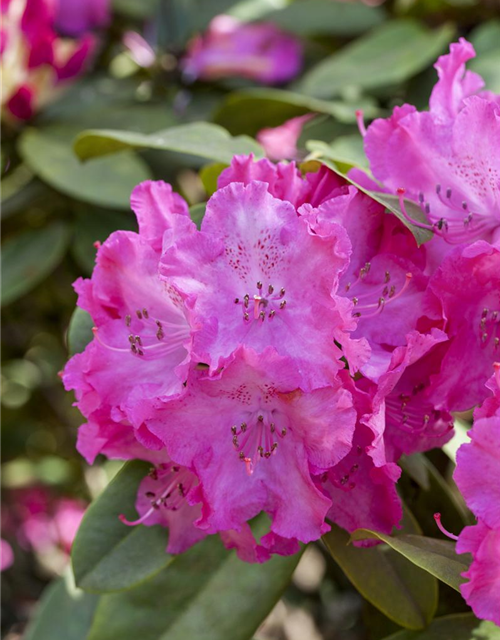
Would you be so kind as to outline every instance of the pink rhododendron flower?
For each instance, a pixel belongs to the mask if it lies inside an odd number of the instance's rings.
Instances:
[[[483,241],[479,241],[463,248],[457,248],[448,255],[430,281],[426,297],[426,315],[450,337],[449,347],[443,358],[440,371],[432,376],[433,398],[438,406],[454,411],[467,410],[480,403],[486,398],[487,392],[484,385],[492,365],[500,356],[500,249]]]
[[[119,451],[122,442],[127,442],[128,449],[135,436],[140,442],[143,435],[147,438],[146,447],[160,448],[160,444],[142,429],[142,406],[147,399],[178,394],[182,391],[190,358],[191,330],[189,312],[176,292],[158,277],[158,267],[162,237],[173,236],[191,226],[186,203],[164,183],[146,182],[135,189],[131,199],[139,224],[139,233],[117,231],[98,250],[95,269],[91,280],[78,280],[75,284],[79,306],[89,312],[95,323],[95,338],[82,353],[69,360],[62,377],[66,388],[76,390],[77,405],[88,421],[79,434],[79,451],[91,462],[99,452]],[[136,428],[134,436],[123,427],[123,422]],[[116,383],[117,370],[120,372],[120,384]]]
[[[473,429],[468,433],[472,441],[461,446],[457,454],[457,465],[454,478],[469,507],[478,519],[478,524],[464,529],[458,537],[457,553],[472,553],[473,561],[470,568],[464,575],[469,581],[461,586],[462,594],[477,616],[500,624],[500,433],[500,363],[495,363],[495,373],[488,386],[493,392],[493,397],[486,400],[483,406],[475,411]]]
[[[277,127],[271,128],[266,128],[259,131],[256,137],[258,141],[264,149],[267,157],[271,160],[276,161],[287,159],[292,160],[298,159],[299,153],[297,146],[298,141],[304,126],[310,119],[314,117],[314,114],[307,114],[287,120],[284,124]]]
[[[56,0],[56,7],[55,26],[62,34],[73,37],[77,37],[84,33],[93,29],[107,26],[110,21],[110,0]]]
[[[365,138],[365,147],[373,175],[386,188],[393,192],[403,188],[406,196],[420,203],[427,215],[430,225],[417,224],[431,229],[448,243],[455,244],[469,243],[479,238],[496,243],[500,238],[500,100],[488,92],[478,92],[485,84],[477,74],[465,70],[465,62],[476,55],[472,45],[462,38],[450,46],[450,54],[440,57],[436,65],[439,79],[432,92],[429,112],[420,112],[408,104],[395,108],[391,118],[375,120],[368,128]]]
[[[337,302],[335,294],[339,275],[347,266],[349,243],[340,225],[332,225],[329,235],[321,237],[312,233],[306,219],[299,217],[291,203],[271,196],[266,183],[254,181],[247,185],[232,183],[216,192],[208,203],[200,231],[181,238],[162,254],[160,271],[165,281],[173,285],[203,326],[194,338],[194,349],[199,360],[210,365],[212,371],[219,369],[222,360],[229,357],[241,343],[260,351],[273,345],[280,354],[292,357],[300,368],[303,377],[302,388],[307,389],[326,385],[337,370],[345,366],[340,361],[342,353],[333,342],[352,320],[349,306]]]
[[[271,532],[282,537],[307,542],[318,538],[329,529],[324,520],[331,503],[314,485],[310,471],[319,473],[338,463],[350,451],[355,419],[350,395],[338,382],[307,394],[300,391],[301,375],[291,359],[279,356],[272,347],[265,348],[259,355],[245,347],[238,347],[217,378],[210,378],[203,372],[193,373],[184,396],[158,405],[156,416],[147,421],[148,428],[164,442],[174,462],[194,470],[200,481],[195,499],[202,503],[202,515],[196,524],[208,533],[231,529],[239,530],[243,524],[264,510],[272,517]],[[213,417],[203,430],[198,427],[208,414]]]
[[[213,19],[205,33],[195,38],[190,44],[187,56],[181,64],[186,77],[194,79],[213,80],[229,77],[243,77],[265,84],[280,84],[293,79],[299,72],[302,65],[302,48],[300,42],[294,37],[281,31],[273,23],[243,23],[231,16],[221,15]]]
[[[49,0],[3,0],[1,7],[2,17],[1,35],[2,45],[0,54],[2,77],[2,115],[13,120],[29,120],[39,108],[54,98],[57,89],[61,88],[71,79],[80,74],[94,48],[94,40],[91,35],[87,35],[78,40],[66,40],[58,37],[54,29],[54,6]]]

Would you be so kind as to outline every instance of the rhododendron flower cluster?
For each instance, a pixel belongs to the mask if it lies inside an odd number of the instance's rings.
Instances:
[[[199,230],[190,219],[187,203],[164,182],[143,182],[132,193],[131,204],[138,221],[139,232],[117,231],[98,247],[93,277],[75,282],[79,306],[93,316],[94,340],[70,360],[61,376],[67,389],[75,390],[77,405],[87,421],[79,430],[78,449],[91,464],[99,453],[111,458],[148,460],[153,467],[138,489],[136,520],[121,519],[127,526],[159,524],[169,529],[168,551],[179,554],[208,534],[216,534],[245,561],[264,562],[274,553],[288,555],[327,532],[332,521],[349,531],[362,527],[388,533],[401,524],[402,506],[396,488],[400,457],[442,446],[452,437],[453,412],[476,408],[472,440],[459,451],[456,480],[479,523],[461,533],[457,551],[472,551],[474,558],[463,593],[478,615],[497,622],[500,605],[498,469],[495,457],[499,415],[498,366],[488,389],[485,384],[500,353],[500,248],[498,236],[500,191],[500,99],[482,90],[481,78],[465,70],[465,62],[475,54],[463,38],[436,65],[439,77],[431,97],[430,111],[421,113],[409,105],[397,108],[389,119],[372,122],[364,138],[374,180],[354,170],[352,178],[370,188],[398,193],[402,219],[386,212],[384,205],[323,165],[303,174],[296,164],[237,155],[220,175]],[[185,69],[200,77],[211,68],[218,77],[229,70],[219,64],[218,36],[223,40],[224,60],[236,65],[254,45],[262,25],[243,25],[238,49],[228,57],[234,25],[229,17],[193,49]],[[292,157],[305,116],[284,126]],[[269,518],[268,533],[255,540],[250,522],[263,511]],[[411,219],[404,198],[420,203],[429,224]],[[432,239],[419,247],[412,232],[412,224],[432,231]],[[485,492],[477,467],[489,469],[493,487]],[[261,69],[259,58],[249,57],[238,71]],[[280,80],[268,68],[261,81]],[[272,142],[276,131],[260,134]],[[272,143],[267,155],[278,158]]]
[[[89,32],[74,40],[59,37],[55,29],[55,19],[67,22],[62,12],[67,5],[62,0],[58,12],[56,4],[47,0],[2,0],[1,7],[2,18],[0,56],[2,79],[2,116],[15,121],[30,119],[39,108],[53,99],[56,91],[80,74],[95,48],[95,39]],[[86,2],[78,3],[80,7],[87,6]],[[79,36],[84,30],[78,29]]]
[[[244,23],[229,15],[219,15],[213,19],[208,28],[203,34],[195,37],[189,45],[187,54],[182,63],[182,68],[187,79],[216,80],[229,77],[243,77],[266,85],[281,84],[292,80],[300,71],[302,64],[302,47],[300,41],[292,35],[283,32],[272,23]]]

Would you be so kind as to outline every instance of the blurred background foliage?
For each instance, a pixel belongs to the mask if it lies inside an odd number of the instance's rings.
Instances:
[[[71,282],[92,272],[96,241],[103,241],[113,230],[136,228],[128,203],[131,188],[148,177],[168,181],[189,201],[194,216],[199,215],[220,171],[235,150],[262,152],[253,141],[228,139],[226,150],[217,157],[208,150],[210,136],[201,131],[190,147],[183,136],[148,136],[135,145],[126,140],[121,152],[105,155],[94,138],[80,137],[79,156],[99,156],[82,163],[72,148],[77,135],[88,129],[113,129],[148,134],[200,120],[223,126],[232,136],[254,136],[262,128],[280,125],[289,118],[311,112],[318,115],[306,124],[298,146],[305,153],[319,140],[327,144],[332,158],[349,166],[365,164],[354,112],[362,107],[367,118],[387,114],[394,105],[409,102],[425,109],[436,74],[431,64],[460,34],[472,41],[479,56],[469,65],[486,79],[487,88],[500,93],[500,3],[496,0],[397,0],[377,5],[319,0],[114,0],[112,26],[103,35],[93,69],[24,127],[4,126],[2,138],[2,339],[2,533],[14,550],[14,563],[3,575],[2,604],[2,635],[10,640],[19,638],[44,586],[65,569],[68,551],[64,524],[40,545],[48,521],[75,521],[80,508],[98,494],[120,466],[102,459],[90,469],[75,451],[76,430],[82,420],[57,377],[68,357],[67,331],[76,301]],[[359,595],[322,545],[310,546],[295,572],[293,582],[257,636],[277,640],[354,640],[383,638],[399,628]],[[189,39],[220,13],[228,13],[246,21],[269,20],[302,39],[306,58],[301,76],[283,88],[266,88],[238,78],[211,83],[191,81],[180,72],[179,63]],[[405,462],[402,489],[409,506],[427,535],[435,535],[433,512],[440,510],[450,530],[459,530],[468,518],[450,482],[451,458],[439,451]],[[123,33],[140,32],[155,54],[142,66],[124,44]],[[468,609],[453,590],[440,583],[440,614]]]

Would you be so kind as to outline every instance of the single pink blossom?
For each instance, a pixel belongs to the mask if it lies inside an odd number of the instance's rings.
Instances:
[[[148,428],[163,441],[174,462],[193,470],[201,482],[191,500],[202,503],[202,514],[196,524],[208,533],[240,528],[263,510],[272,518],[271,533],[286,539],[296,539],[306,542],[319,538],[329,527],[323,522],[331,503],[314,485],[310,473],[320,473],[339,462],[350,451],[355,418],[350,394],[337,382],[307,394],[300,391],[301,377],[293,360],[278,355],[273,348],[267,348],[259,355],[245,347],[239,347],[225,365],[217,378],[211,378],[201,371],[193,372],[184,397],[158,404],[156,416],[147,421]],[[212,416],[208,423],[205,416]]]
[[[334,339],[349,348],[349,331],[356,327],[351,314],[352,303],[344,299],[338,300],[336,294],[339,275],[347,267],[349,247],[347,236],[339,225],[332,225],[328,236],[321,237],[313,233],[306,219],[299,216],[290,202],[277,199],[270,194],[266,183],[254,181],[247,185],[232,183],[216,192],[209,201],[200,231],[181,238],[162,254],[160,272],[165,282],[173,285],[202,327],[195,335],[193,347],[199,361],[207,363],[214,372],[242,343],[260,352],[268,346],[274,346],[280,354],[292,357],[300,368],[303,378],[302,387],[307,390],[319,386],[325,386],[344,364],[340,360],[343,352],[335,345]]]
[[[56,5],[55,26],[64,35],[73,37],[77,37],[84,33],[93,29],[100,28],[108,26],[111,18],[110,9],[110,0],[56,0]]]
[[[265,84],[280,84],[293,79],[300,71],[302,64],[302,48],[300,42],[293,36],[282,32],[273,23],[243,23],[229,15],[220,15],[213,19],[205,33],[193,39],[189,45],[188,52],[182,63],[182,67],[186,77],[193,79],[214,80],[229,77],[238,77],[247,78]]]
[[[1,51],[0,55],[2,78],[2,116],[12,120],[28,120],[44,105],[52,100],[57,90],[82,72],[95,48],[95,39],[90,35],[85,35],[77,40],[66,40],[59,37],[54,30],[54,4],[49,0],[12,0],[2,3]]]
[[[460,586],[462,594],[477,616],[500,624],[500,420],[500,363],[495,363],[495,374],[488,384],[494,395],[485,401],[484,406],[475,410],[473,429],[468,432],[472,441],[461,446],[457,453],[457,466],[454,474],[454,478],[467,504],[478,519],[478,524],[464,529],[458,537],[457,553],[472,553],[473,560],[469,570],[463,574],[469,581]]]
[[[449,337],[449,347],[443,357],[440,371],[431,377],[432,396],[437,406],[453,411],[467,410],[482,402],[487,396],[485,385],[488,373],[500,354],[500,249],[483,241],[479,241],[463,248],[457,248],[448,255],[431,279],[426,296],[425,315],[437,326],[445,331]]]
[[[195,228],[189,218],[186,203],[163,182],[147,182],[134,189],[131,201],[139,223],[139,233],[117,231],[98,250],[94,272],[90,280],[79,279],[75,284],[79,306],[89,312],[95,322],[94,339],[81,354],[75,355],[68,363],[62,375],[66,389],[75,389],[78,408],[89,421],[82,429],[79,438],[79,450],[91,462],[98,453],[117,449],[120,442],[126,442],[128,451],[130,434],[124,433],[123,424],[135,426],[134,436],[147,447],[157,449],[161,447],[148,432],[141,428],[145,400],[182,393],[190,359],[191,331],[189,313],[178,294],[158,277],[158,266],[162,241],[174,240],[176,232],[182,235],[194,232]]]
[[[273,161],[286,160],[296,160],[299,156],[299,152],[297,145],[300,136],[304,126],[310,119],[314,117],[314,114],[306,114],[288,120],[283,124],[277,127],[271,128],[266,128],[259,131],[256,137],[258,141],[264,149],[268,158]]]
[[[465,62],[476,55],[472,45],[462,38],[458,43],[452,44],[448,55],[440,57],[435,66],[440,77],[431,95],[429,112],[420,112],[408,104],[395,108],[391,118],[375,120],[368,128],[365,138],[365,147],[373,175],[387,189],[393,192],[403,189],[406,196],[421,204],[430,225],[417,224],[433,230],[436,235],[452,244],[469,243],[478,239],[497,242],[500,236],[500,100],[488,92],[478,93],[484,83],[477,74],[465,70]]]

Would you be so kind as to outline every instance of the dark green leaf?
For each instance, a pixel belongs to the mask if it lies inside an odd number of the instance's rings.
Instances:
[[[83,165],[74,154],[68,134],[68,129],[55,125],[39,130],[31,128],[24,131],[19,140],[18,149],[23,159],[33,172],[55,189],[73,198],[110,208],[129,209],[129,199],[131,191],[139,182],[149,179],[151,175],[144,161],[131,152],[125,152],[112,158],[100,158]],[[69,128],[71,133],[75,128]]]
[[[141,585],[131,590],[102,597],[88,640],[200,640],[248,640],[271,610],[287,585],[300,558],[300,554],[289,557],[274,556],[269,562],[262,564],[250,564],[240,561],[234,553],[226,551],[217,536],[211,536],[176,558],[168,567]]]
[[[336,163],[350,168],[355,167],[369,169],[369,163],[364,151],[363,140],[359,133],[345,136],[338,136],[331,144],[316,140],[307,141],[306,148],[311,152],[331,159]]]
[[[137,0],[113,0],[113,9],[119,13],[122,13],[135,19],[144,19],[152,17],[158,9],[159,0],[142,0],[138,3]]]
[[[384,640],[494,640],[494,638],[489,632],[483,621],[479,621],[473,614],[465,613],[461,613],[446,616],[434,619],[429,626],[425,630],[416,632],[404,630],[396,633]],[[485,623],[488,625],[492,623]]]
[[[262,16],[265,20],[269,20],[286,30],[301,35],[335,35],[346,37],[358,35],[369,29],[379,25],[385,20],[385,11],[379,7],[370,7],[360,4],[352,4],[336,2],[329,0],[296,0],[283,8],[273,11]]]
[[[491,20],[480,25],[473,31],[469,38],[476,50],[477,57],[469,62],[466,66],[483,77],[487,89],[496,93],[500,93],[500,20]]]
[[[197,122],[167,129],[156,133],[147,135],[133,132],[114,130],[89,130],[78,136],[74,144],[74,148],[79,157],[84,160],[90,158],[115,153],[121,150],[135,148],[144,148],[178,152],[229,164],[234,154],[244,154],[253,153],[258,157],[263,157],[263,150],[257,142],[246,136],[231,137],[226,130],[216,125],[204,122]]]
[[[220,174],[228,165],[224,163],[212,163],[201,168],[199,175],[204,187],[206,192],[209,197],[217,190],[217,184],[218,178]]]
[[[50,584],[45,591],[37,607],[35,615],[24,636],[24,640],[86,640],[92,621],[99,597],[95,595],[86,593],[74,586],[72,574],[68,572],[65,576]]]
[[[403,214],[399,205],[399,200],[397,196],[378,192],[369,191],[350,178],[336,165],[335,161],[325,156],[329,151],[329,146],[319,141],[309,141],[308,147],[317,149],[308,159],[316,159],[327,166],[336,173],[381,204],[390,212],[397,216],[413,234],[419,246],[433,237],[432,232],[421,228],[409,222]],[[423,223],[428,223],[428,222],[420,206],[412,201],[405,199],[405,207],[407,212],[413,219]]]
[[[409,534],[396,536],[395,537],[364,529],[359,529],[352,534],[352,540],[377,539],[385,543],[416,565],[458,591],[460,586],[465,580],[460,574],[467,571],[470,563],[470,559],[467,554],[458,555],[455,551],[455,543],[450,541]]]
[[[86,512],[79,529],[72,548],[72,562],[77,585],[88,591],[101,593],[127,589],[151,577],[170,563],[173,557],[166,553],[167,533],[165,529],[159,526],[149,527],[142,526],[130,527],[119,521],[119,515],[123,513],[128,519],[138,518],[134,507],[139,483],[146,475],[150,466],[144,462],[136,461],[127,463],[101,494],[90,506]]]
[[[18,235],[7,240],[3,245],[1,258],[2,266],[2,286],[1,297],[2,305],[12,302],[29,291],[51,273],[59,263],[63,257],[69,241],[69,231],[67,226],[57,222],[36,230],[24,231]]]
[[[379,112],[372,100],[367,98],[361,98],[357,100],[355,105],[339,101],[329,102],[316,99],[307,95],[278,89],[265,88],[238,90],[230,94],[215,113],[214,118],[215,122],[225,127],[234,135],[245,133],[255,135],[261,128],[279,126],[290,118],[309,113],[319,113],[329,115],[338,120],[345,123],[355,123],[355,109],[363,109],[367,118],[376,117]]]
[[[399,554],[382,546],[367,548],[359,548],[349,543],[349,534],[336,525],[332,525],[332,530],[322,538],[333,557],[359,592],[371,603],[397,624],[410,629],[422,629],[432,620],[437,606],[437,582],[433,577],[404,558]]]
[[[82,309],[77,307],[73,313],[68,328],[67,339],[69,355],[72,356],[83,351],[87,345],[92,341],[93,337],[92,329],[94,325],[93,321],[89,313]]]
[[[407,80],[433,62],[453,36],[453,29],[446,24],[438,30],[429,30],[418,22],[409,20],[393,20],[376,29],[322,61],[305,74],[299,86],[300,91],[307,95],[325,99],[332,98],[340,93],[345,87],[350,86],[360,89],[370,89],[389,86]]]

